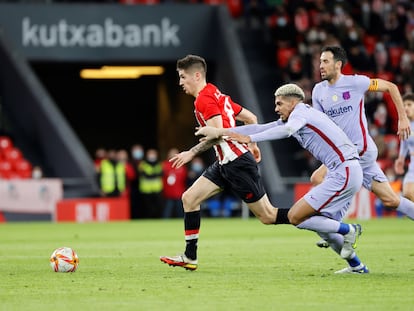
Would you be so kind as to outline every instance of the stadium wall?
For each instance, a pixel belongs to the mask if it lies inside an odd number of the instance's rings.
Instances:
[[[128,6],[113,4],[86,5],[70,4],[20,4],[0,4],[0,27],[1,41],[0,64],[8,68],[2,74],[0,85],[3,106],[7,108],[21,136],[35,148],[38,157],[43,157],[55,173],[56,177],[65,178],[78,178],[82,181],[79,189],[89,189],[89,194],[96,191],[92,161],[51,98],[28,66],[31,61],[64,62],[109,62],[114,61],[173,62],[189,53],[202,55],[210,62],[216,63],[219,69],[211,79],[216,82],[236,99],[260,116],[261,113],[240,46],[225,6],[166,4],[155,6]],[[269,144],[263,143],[263,174],[271,196],[279,194],[285,189]],[[28,111],[25,116],[20,115],[22,111]]]

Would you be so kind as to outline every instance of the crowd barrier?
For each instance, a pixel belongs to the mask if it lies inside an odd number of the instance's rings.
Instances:
[[[124,198],[83,198],[63,199],[63,187],[61,179],[30,179],[24,180],[20,179],[0,180],[0,222],[5,222],[7,219],[4,214],[23,214],[32,215],[47,214],[51,215],[51,219],[58,222],[100,222],[130,220],[130,212],[129,201]]]
[[[98,222],[117,221],[130,220],[130,211],[129,200],[125,198],[85,198],[83,199],[69,199],[61,200],[57,203],[54,215],[54,220],[58,222],[77,222],[81,223],[86,222]]]
[[[26,180],[0,180],[0,222],[8,221],[2,213],[50,214],[53,221],[60,222],[95,222],[122,221],[130,219],[130,207],[129,200],[125,198],[80,198],[64,199],[62,181],[59,179],[46,179],[36,180],[32,179]],[[347,214],[345,218],[358,219],[368,219],[383,216],[378,214],[375,206],[376,202],[375,196],[363,187],[361,189],[353,199]],[[298,200],[313,187],[310,183],[297,183],[294,187],[294,195],[293,202]],[[386,214],[393,216],[395,214]]]

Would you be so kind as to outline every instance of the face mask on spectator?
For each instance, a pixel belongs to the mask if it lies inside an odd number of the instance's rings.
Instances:
[[[191,165],[191,169],[196,172],[198,173],[202,171],[203,170],[203,166],[199,163],[194,163]]]
[[[153,163],[157,162],[158,158],[156,157],[158,156],[150,155],[147,157],[147,161]]]
[[[143,157],[143,151],[141,150],[133,150],[132,155],[132,157],[136,160],[141,160]]]

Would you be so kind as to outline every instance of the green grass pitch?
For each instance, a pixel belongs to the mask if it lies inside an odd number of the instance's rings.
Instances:
[[[368,265],[371,271],[370,275],[334,275],[334,271],[345,267],[345,262],[331,250],[317,248],[314,243],[319,240],[316,234],[286,225],[276,226],[264,226],[256,219],[202,219],[199,246],[199,266],[197,271],[187,271],[178,267],[174,268],[160,262],[159,255],[174,255],[184,250],[183,220],[147,220],[113,223],[12,223],[0,224],[0,310],[176,310],[340,310],[414,310],[414,222],[407,219],[380,219],[361,222],[364,231],[359,241],[357,250],[362,261]],[[48,260],[53,250],[61,246],[69,246],[76,250],[80,259],[79,269],[74,273],[56,273],[51,270]]]

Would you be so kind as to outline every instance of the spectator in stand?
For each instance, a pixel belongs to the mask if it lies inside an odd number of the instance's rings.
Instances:
[[[245,20],[248,27],[254,29],[258,29],[263,27],[265,23],[266,7],[266,2],[263,0],[244,0],[243,2],[244,14]]]
[[[352,40],[348,40],[348,56],[350,64],[351,64],[355,71],[360,72],[364,72],[368,71],[371,67],[370,62],[371,62],[369,57],[366,53],[361,42]]]
[[[189,166],[187,177],[187,188],[189,188],[202,174],[205,169],[205,165],[203,160],[201,157],[197,156],[195,157],[194,157],[190,163],[190,168]]]
[[[43,172],[41,167],[37,165],[33,167],[32,172],[32,178],[35,179],[39,179],[43,178]]]
[[[123,149],[122,149],[117,152],[117,159],[118,163],[117,165],[123,166],[125,169],[125,187],[124,191],[121,192],[121,196],[124,197],[129,198],[130,196],[131,182],[135,177],[135,173],[134,169],[132,165],[129,161],[129,156],[127,150]]]
[[[117,153],[115,149],[108,150],[108,155],[107,159],[102,160],[99,169],[98,174],[98,178],[101,191],[101,195],[107,197],[119,197],[125,189],[126,183],[126,178],[125,165],[122,163],[118,163],[117,157]]]
[[[94,163],[96,171],[98,172],[100,167],[101,161],[106,158],[107,158],[107,151],[103,148],[98,148],[97,150],[96,148],[95,154]]]
[[[160,218],[163,204],[162,192],[163,188],[162,175],[162,167],[157,150],[152,148],[147,150],[144,158],[139,165],[139,187],[143,204],[140,207],[140,211],[144,218]]]
[[[296,81],[298,81],[304,78],[303,62],[301,56],[297,54],[295,54],[290,58],[286,71],[285,70],[286,75],[285,80]]]
[[[142,212],[140,215],[140,206],[142,199],[140,194],[139,185],[139,166],[144,156],[144,147],[140,144],[135,144],[131,146],[131,158],[130,162],[132,167],[134,171],[134,178],[130,182],[130,196],[131,218],[136,219],[142,217]]]
[[[175,217],[182,218],[184,214],[181,197],[187,187],[187,176],[188,174],[186,166],[183,166],[179,168],[173,168],[172,163],[168,160],[180,152],[177,148],[172,148],[168,151],[166,160],[162,161],[163,181],[163,193],[164,203],[163,218],[168,218]]]
[[[296,43],[294,39],[295,37],[295,30],[290,17],[286,11],[283,5],[276,5],[274,11],[267,18],[267,25],[269,29],[272,40],[278,42],[277,46],[292,46]]]

